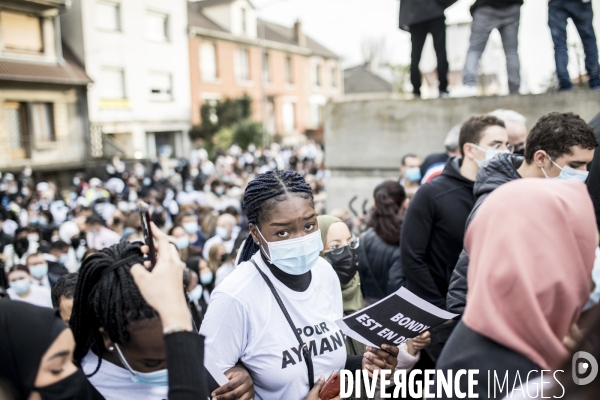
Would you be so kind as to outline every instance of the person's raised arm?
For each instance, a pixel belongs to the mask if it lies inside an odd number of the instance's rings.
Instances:
[[[157,243],[157,262],[151,273],[142,265],[134,265],[131,269],[131,273],[137,286],[146,301],[160,316],[164,331],[169,379],[169,400],[189,400],[207,398],[205,372],[203,364],[203,337],[193,332],[191,319],[183,289],[183,269],[175,246],[169,243],[168,238],[153,224],[152,229],[154,238]],[[147,252],[147,247],[141,251]]]

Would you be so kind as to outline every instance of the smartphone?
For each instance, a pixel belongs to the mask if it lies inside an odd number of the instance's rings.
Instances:
[[[336,397],[340,394],[341,387],[340,386],[340,374],[335,370],[330,376],[325,383],[318,396],[320,400],[328,400],[332,399]]]
[[[138,207],[141,219],[141,223],[142,227],[145,244],[149,247],[148,257],[151,264],[150,271],[155,266],[157,258],[156,255],[156,249],[154,243],[152,232],[150,214],[149,210],[149,206],[145,203],[140,201]]]

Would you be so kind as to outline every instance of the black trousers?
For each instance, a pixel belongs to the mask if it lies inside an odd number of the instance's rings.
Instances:
[[[437,68],[440,92],[446,92],[448,85],[447,75],[449,66],[448,65],[446,50],[446,31],[445,18],[442,17],[420,23],[410,26],[412,48],[411,55],[411,83],[413,87],[413,93],[420,96],[421,78],[421,74],[419,68],[421,57],[427,34],[431,33],[438,64]]]

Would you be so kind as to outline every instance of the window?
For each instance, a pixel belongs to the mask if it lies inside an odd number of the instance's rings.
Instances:
[[[100,94],[102,99],[125,99],[124,76],[124,72],[122,69],[114,68],[102,68],[101,75],[99,85]]]
[[[321,126],[323,123],[323,117],[324,107],[320,104],[312,104],[311,106],[312,118],[312,124],[315,126]]]
[[[147,12],[146,16],[145,25],[145,35],[146,39],[154,41],[164,42],[168,41],[168,16],[164,14],[157,13],[151,12]]]
[[[320,87],[321,85],[321,65],[319,62],[315,62],[314,64],[313,73],[313,85],[317,87]]]
[[[15,102],[4,102],[4,108],[6,112],[6,122],[9,138],[10,151],[23,149],[27,147],[26,125],[24,104]]]
[[[6,51],[13,51],[29,53],[39,53],[43,52],[43,44],[40,18],[24,14],[5,11],[0,11],[0,29],[3,44]]]
[[[217,78],[217,68],[216,49],[216,45],[211,42],[205,42],[200,45],[200,64],[201,80],[208,82],[215,81]]]
[[[332,88],[336,88],[337,86],[337,68],[334,66],[332,66],[331,69],[331,73],[330,77],[331,81],[331,86]]]
[[[96,18],[96,24],[97,28],[104,30],[113,31],[118,31],[121,29],[120,22],[120,8],[119,4],[111,2],[101,1],[96,2],[96,8],[95,12]]]
[[[53,109],[53,103],[29,103],[28,105],[29,111],[31,130],[36,143],[41,142],[50,142],[55,140]]]
[[[247,32],[247,19],[246,10],[245,8],[241,8],[241,30],[242,34],[246,34]]]
[[[286,133],[291,132],[295,129],[295,104],[290,102],[285,102],[282,106],[282,110],[283,124],[284,130]]]
[[[151,100],[158,101],[168,101],[172,100],[172,82],[171,75],[167,73],[150,73],[150,96]]]
[[[289,56],[287,56],[285,62],[285,82],[289,84],[293,84],[293,75],[292,58]]]
[[[271,82],[271,78],[270,61],[269,53],[265,52],[263,54],[263,67],[264,81],[267,82]]]
[[[248,49],[237,49],[236,53],[235,68],[235,73],[237,81],[250,81],[249,53]]]

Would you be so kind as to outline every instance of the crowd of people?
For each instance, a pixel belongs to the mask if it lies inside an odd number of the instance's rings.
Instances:
[[[477,81],[479,62],[492,31],[497,29],[501,37],[506,60],[509,93],[518,95],[521,83],[518,47],[518,37],[523,0],[476,0],[470,8],[472,19],[469,47],[462,72],[462,86],[456,88],[450,93],[448,89],[448,78],[449,66],[446,50],[446,33],[445,10],[458,0],[401,0],[399,23],[401,29],[410,32],[412,45],[410,74],[415,98],[421,98],[421,75],[419,64],[427,35],[431,34],[437,59],[438,86],[440,97],[466,97],[478,95]],[[563,91],[573,90],[573,86],[568,70],[567,21],[571,19],[580,37],[585,55],[585,66],[588,76],[587,83],[590,89],[596,90],[600,89],[600,67],[598,61],[598,50],[594,28],[592,2],[588,0],[548,0],[548,23],[554,47],[554,53],[558,90]]]
[[[296,148],[242,149],[235,145],[210,157],[201,147],[172,168],[158,161],[146,169],[140,162],[128,166],[116,157],[107,166],[105,179],[76,174],[70,187],[60,188],[53,182],[33,182],[28,167],[18,176],[2,176],[0,240],[3,264],[0,275],[0,357],[0,398],[5,399],[220,399],[317,399],[325,377],[335,370],[352,370],[473,369],[484,370],[475,389],[482,399],[489,396],[485,370],[508,376],[509,383],[533,370],[570,370],[571,354],[582,349],[600,357],[598,326],[600,322],[600,262],[595,265],[599,237],[594,208],[600,202],[596,132],[599,118],[589,124],[573,113],[553,112],[543,116],[528,131],[525,118],[515,111],[497,110],[485,115],[473,115],[448,132],[444,152],[431,154],[422,162],[416,153],[402,156],[399,179],[382,181],[373,192],[373,208],[364,216],[352,217],[348,211],[325,209],[327,173],[321,147],[311,142]],[[457,318],[399,345],[368,346],[343,334],[335,321],[378,301],[404,287],[436,307],[459,314]],[[597,399],[600,388],[595,382],[585,388],[569,383],[566,373],[560,380],[567,399]],[[138,208],[140,200],[149,205],[153,246],[148,245]],[[378,387],[376,398],[383,398],[394,387]],[[221,371],[228,383],[219,386],[214,371]],[[511,395],[507,388],[493,399]],[[156,264],[152,264],[152,246],[157,254]],[[459,385],[466,392],[466,378]]]

